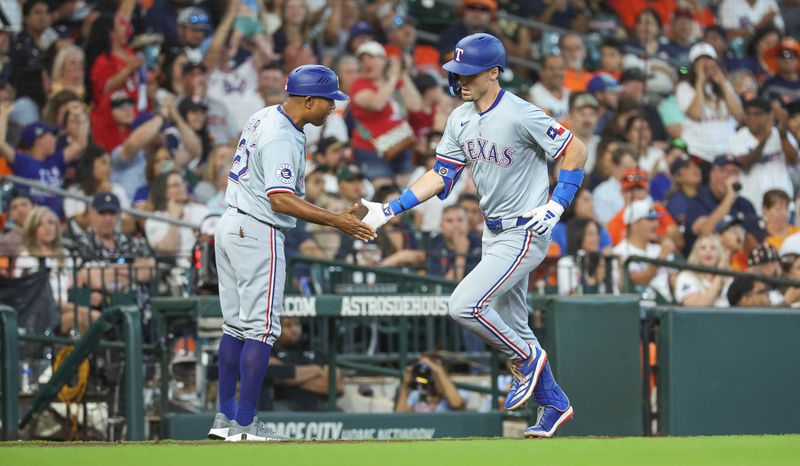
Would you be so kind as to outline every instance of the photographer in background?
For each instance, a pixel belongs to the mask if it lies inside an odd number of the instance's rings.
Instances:
[[[460,411],[466,408],[466,393],[456,388],[442,364],[441,359],[431,354],[421,356],[419,360],[405,369],[403,380],[398,393],[395,412],[414,412],[419,413]]]

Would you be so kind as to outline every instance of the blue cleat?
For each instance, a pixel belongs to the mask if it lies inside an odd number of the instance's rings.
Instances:
[[[553,436],[558,428],[565,422],[573,417],[573,409],[568,398],[561,388],[556,382],[553,376],[549,362],[544,365],[539,382],[536,386],[534,392],[534,396],[540,407],[535,425],[527,428],[524,433],[525,438],[549,438]]]
[[[531,357],[526,361],[520,364],[511,364],[510,370],[514,378],[505,401],[505,409],[512,411],[524,406],[533,393],[543,369],[547,361],[547,355],[543,349],[531,346]]]
[[[573,417],[573,408],[569,405],[566,410],[562,412],[551,406],[540,406],[539,409],[536,424],[527,428],[524,432],[524,438],[549,438],[553,436],[558,428],[565,422]]]

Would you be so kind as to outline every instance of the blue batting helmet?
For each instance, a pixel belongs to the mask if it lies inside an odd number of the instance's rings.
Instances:
[[[289,74],[285,88],[287,94],[297,96],[313,96],[336,100],[349,100],[348,96],[339,90],[339,81],[337,75],[330,69],[324,66],[318,65],[304,65],[296,68]]]
[[[486,33],[476,33],[463,38],[457,43],[451,60],[442,66],[448,73],[448,77],[453,95],[460,95],[461,90],[458,81],[458,75],[474,75],[494,67],[499,67],[501,71],[505,68],[506,61],[505,50],[501,41],[496,37]]]

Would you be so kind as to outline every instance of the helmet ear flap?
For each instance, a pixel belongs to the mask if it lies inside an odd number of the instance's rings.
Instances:
[[[452,96],[456,97],[461,95],[461,87],[459,83],[459,75],[451,72],[448,72],[449,89]]]

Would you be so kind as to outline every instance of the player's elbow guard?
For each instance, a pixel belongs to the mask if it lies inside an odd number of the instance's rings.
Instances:
[[[458,165],[454,163],[446,162],[438,158],[432,169],[436,173],[441,177],[444,182],[444,189],[436,196],[440,199],[443,200],[447,198],[455,185],[463,170],[464,165]]]

